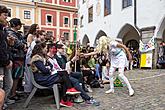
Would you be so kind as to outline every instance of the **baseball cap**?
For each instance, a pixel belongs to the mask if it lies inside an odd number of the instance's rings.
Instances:
[[[24,25],[24,22],[23,24],[19,18],[13,18],[9,21],[12,28],[13,27],[20,25]]]

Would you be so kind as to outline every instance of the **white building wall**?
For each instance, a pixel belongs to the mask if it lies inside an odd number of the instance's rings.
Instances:
[[[81,41],[82,41],[85,34],[87,35],[91,43],[92,46],[98,33],[100,30],[104,31],[107,35],[108,36],[113,37],[117,37],[118,34],[122,27],[127,23],[133,26],[134,26],[134,6],[132,6],[122,9],[122,0],[111,0],[111,14],[107,16],[104,17],[104,0],[87,0],[86,1],[83,5],[81,0],[79,2],[80,9],[79,7],[79,19],[83,14],[83,27],[79,29],[80,33],[79,31]],[[155,26],[156,26],[156,29],[159,30],[158,28],[161,23],[162,20],[165,15],[165,0],[137,0],[137,25],[139,29],[146,27]],[[93,5],[93,22],[89,23],[88,22],[88,8]],[[97,16],[96,11],[96,5],[98,2],[99,1],[100,1],[101,5],[101,12],[99,16]],[[134,5],[134,0],[132,4]]]
[[[158,26],[159,23],[164,16],[165,14],[165,0],[137,0],[137,12],[138,10],[137,17],[137,22],[138,20],[137,24],[139,28],[147,27],[152,26]]]

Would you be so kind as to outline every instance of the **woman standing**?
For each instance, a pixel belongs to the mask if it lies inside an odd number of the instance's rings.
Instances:
[[[108,93],[114,93],[114,78],[113,80],[115,70],[118,68],[119,70],[119,77],[125,82],[127,86],[129,91],[129,95],[132,96],[134,95],[134,91],[131,86],[128,80],[124,74],[124,70],[127,65],[127,60],[126,53],[130,62],[132,60],[132,56],[129,51],[127,47],[121,43],[118,42],[111,38],[104,36],[102,36],[99,40],[99,42],[95,52],[87,53],[89,54],[84,54],[85,56],[92,55],[99,53],[102,51],[105,53],[108,53],[110,57],[111,61],[111,66],[109,72],[110,88],[109,90],[104,93],[110,94]]]
[[[26,54],[25,65],[25,71],[24,76],[25,80],[24,78],[25,82],[24,87],[24,92],[26,93],[30,93],[32,89],[31,77],[29,73],[28,72],[28,66],[30,63],[30,62],[32,51],[35,45],[36,45],[37,36],[36,32],[37,34],[37,31],[39,28],[38,24],[32,24],[30,27],[30,28],[26,36],[27,36],[27,45],[28,49]]]

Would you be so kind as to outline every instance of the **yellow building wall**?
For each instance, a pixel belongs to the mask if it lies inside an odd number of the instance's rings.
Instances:
[[[29,8],[23,7],[19,7],[19,16],[22,22],[27,25],[29,26],[33,23],[32,19],[33,21],[32,17],[34,17],[34,15],[32,15],[32,12],[33,10]],[[30,17],[32,18],[28,19],[24,19],[24,12],[25,10],[30,11],[31,16]]]
[[[7,8],[11,9],[11,17],[8,17],[8,21],[9,20],[12,18],[19,18],[25,25],[30,26],[32,23],[35,23],[35,18],[35,12],[33,12],[31,11],[35,11],[34,4],[31,2],[24,1],[10,0],[2,0],[2,5],[6,6]],[[31,13],[30,13],[31,15],[31,19],[24,19],[24,10],[30,11]],[[36,22],[37,24],[37,19]],[[32,12],[33,13],[34,13],[33,15]],[[33,21],[34,19],[34,22]]]

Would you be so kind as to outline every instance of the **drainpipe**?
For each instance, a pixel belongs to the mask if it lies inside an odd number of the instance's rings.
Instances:
[[[139,27],[137,25],[137,0],[134,0],[134,24],[135,28],[139,31],[140,35],[141,38],[142,34]]]
[[[137,7],[136,0],[134,0],[134,26],[137,27]]]

